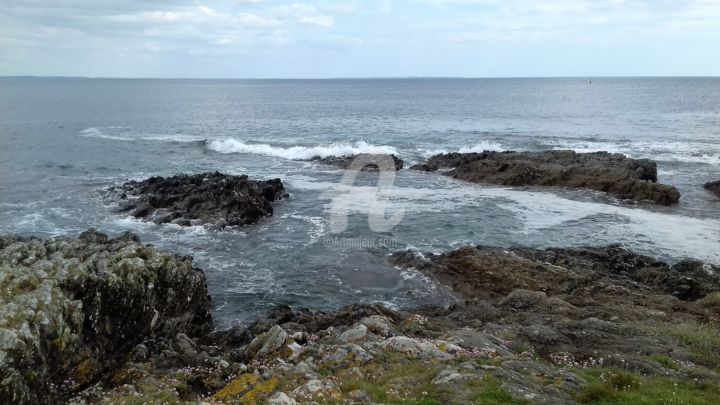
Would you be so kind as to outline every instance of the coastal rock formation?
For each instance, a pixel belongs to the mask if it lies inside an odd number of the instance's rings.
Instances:
[[[357,155],[337,157],[336,156],[324,157],[316,157],[310,160],[323,164],[334,166],[346,170],[357,170],[369,172],[388,171],[393,171],[401,170],[405,162],[393,154],[359,154]]]
[[[0,237],[0,404],[60,403],[69,395],[89,385],[109,371],[116,369],[136,346],[147,339],[168,337],[172,338],[179,334],[196,337],[204,335],[211,331],[210,302],[203,273],[192,266],[192,259],[161,252],[149,245],[142,245],[134,234],[127,233],[115,239],[108,239],[107,235],[92,230],[82,233],[78,239],[62,238],[44,240],[11,236]]]
[[[0,236],[0,403],[93,404],[140,403],[254,403],[289,404],[334,403],[489,403],[534,404],[633,403],[639,398],[653,398],[660,402],[716,404],[720,394],[720,267],[688,259],[673,265],[633,253],[619,246],[543,250],[524,248],[466,247],[445,254],[425,255],[410,251],[395,253],[390,259],[399,268],[416,269],[455,291],[459,301],[448,308],[421,308],[408,311],[391,310],[380,305],[351,305],[334,312],[294,311],[285,306],[276,307],[252,324],[213,333],[203,272],[193,268],[191,259],[157,251],[128,233],[114,240],[91,229],[77,239],[59,238],[47,240]]]
[[[717,181],[713,182],[705,183],[704,188],[712,192],[719,197],[720,197],[720,181]]]
[[[638,358],[635,346],[642,342],[644,356],[673,352],[683,361],[703,362],[710,368],[720,365],[720,356],[696,357],[683,351],[682,344],[675,346],[667,341],[651,338],[654,331],[670,336],[683,335],[682,328],[714,330],[720,323],[720,312],[711,309],[719,304],[720,267],[692,260],[682,261],[672,266],[649,257],[635,254],[617,245],[602,248],[538,249],[523,248],[465,247],[446,254],[426,256],[411,252],[401,252],[393,255],[393,261],[397,266],[416,269],[450,287],[464,302],[460,308],[462,316],[449,314],[454,320],[470,325],[481,325],[483,321],[495,324],[482,326],[490,329],[501,327],[533,347],[534,351],[550,359],[558,353],[569,353],[574,359],[607,358],[621,355],[639,362],[646,362],[647,358]]]
[[[260,218],[273,214],[272,202],[288,196],[280,179],[261,181],[249,180],[246,175],[236,176],[216,172],[193,175],[179,175],[171,177],[154,177],[141,181],[130,181],[120,187],[121,211],[131,212],[132,216],[157,223],[172,223],[185,226],[196,225],[206,225],[222,229],[227,226],[240,226],[256,223]]]
[[[436,155],[430,158],[427,163],[413,166],[409,169],[428,171],[435,171],[442,168],[454,169],[445,173],[451,177],[470,182],[514,186],[552,186],[590,189],[604,192],[617,198],[637,201],[648,200],[664,205],[676,204],[681,196],[676,188],[657,183],[657,163],[644,159],[630,159],[621,154],[611,154],[606,152],[586,153],[577,153],[573,151],[517,152],[496,152],[486,151],[481,153],[452,153]]]
[[[116,403],[131,398],[136,402],[281,403],[285,404],[336,403],[495,403],[524,404],[633,403],[639,398],[713,405],[720,396],[719,356],[720,288],[717,267],[688,259],[672,266],[648,257],[637,255],[618,246],[549,250],[467,247],[441,256],[400,251],[391,258],[400,267],[415,268],[455,289],[460,301],[451,307],[395,311],[379,305],[351,305],[335,312],[292,311],[289,307],[277,307],[252,324],[194,339],[182,335],[137,346],[127,363],[112,376],[79,393],[70,403]]]

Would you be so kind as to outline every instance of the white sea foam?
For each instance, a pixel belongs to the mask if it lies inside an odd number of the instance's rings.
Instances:
[[[485,140],[473,146],[469,147],[464,147],[460,148],[459,153],[478,153],[486,151],[504,151],[505,149],[501,144]]]
[[[603,151],[614,153],[621,153],[634,158],[647,158],[660,161],[672,161],[698,163],[720,164],[720,144],[673,141],[584,141],[561,140],[546,142],[556,150],[570,149],[580,153]]]
[[[346,156],[362,153],[391,154],[397,154],[397,150],[393,147],[389,146],[380,146],[369,144],[363,141],[355,142],[354,144],[346,143],[333,143],[328,145],[308,146],[293,146],[289,147],[277,146],[266,144],[251,144],[232,138],[220,140],[211,140],[207,142],[207,148],[214,151],[227,154],[234,153],[255,154],[281,158],[292,160],[307,160],[315,157]]]
[[[103,132],[97,128],[93,127],[88,128],[78,132],[80,136],[86,137],[106,139],[125,141],[133,141],[132,138],[115,135],[110,135]]]
[[[422,149],[418,151],[421,157],[428,158],[440,154],[444,154],[452,152],[467,153],[480,153],[486,151],[495,151],[499,152],[507,150],[502,144],[495,142],[484,140],[474,145],[462,147],[458,149],[453,150],[445,148],[429,149]]]
[[[462,220],[464,209],[474,209],[472,216],[476,221],[484,207],[497,206],[519,220],[523,227],[517,230],[521,238],[535,238],[549,230],[556,231],[560,228],[582,223],[581,232],[595,232],[595,239],[586,243],[605,244],[620,242],[643,253],[657,255],[658,251],[675,258],[690,257],[720,264],[720,220],[707,218],[703,219],[629,206],[595,202],[570,200],[552,192],[534,191],[466,184],[461,188],[454,182],[455,187],[446,188],[439,184],[435,187],[405,187],[395,186],[388,194],[387,213],[403,212],[407,215],[429,213],[451,212]],[[366,215],[368,206],[374,202],[376,187],[362,187],[336,186],[339,192],[335,198],[343,202],[333,206],[337,213],[351,215]],[[594,225],[586,222],[593,217],[608,219]],[[548,240],[552,245],[565,244],[565,240],[555,242]],[[478,223],[478,229],[482,229],[482,224]]]
[[[180,143],[185,143],[200,142],[205,140],[205,138],[198,136],[181,134],[165,135],[149,135],[147,134],[140,137],[144,140],[177,142]]]

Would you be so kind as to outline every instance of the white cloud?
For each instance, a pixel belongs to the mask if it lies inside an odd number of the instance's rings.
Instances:
[[[315,6],[304,4],[297,4],[293,4],[274,8],[273,13],[279,16],[292,19],[299,23],[318,26],[319,27],[332,27],[334,24],[334,17],[332,16],[320,14]]]

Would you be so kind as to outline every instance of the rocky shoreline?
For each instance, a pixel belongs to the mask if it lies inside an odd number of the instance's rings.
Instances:
[[[452,153],[436,155],[430,158],[426,163],[412,166],[410,170],[437,171],[444,168],[451,169],[442,173],[457,179],[477,183],[510,186],[530,186],[584,188],[604,192],[616,198],[624,200],[641,201],[648,200],[661,205],[677,204],[680,198],[680,192],[674,187],[657,183],[657,163],[646,159],[630,159],[621,154],[611,154],[606,152],[578,153],[570,151],[516,152],[496,152],[487,151],[480,153]]]
[[[5,292],[1,315],[0,402],[7,403],[135,404],[188,403],[424,403],[508,403],[512,404],[633,403],[645,398],[712,404],[720,397],[720,287],[718,267],[689,259],[671,266],[620,247],[555,249],[468,247],[440,255],[398,251],[388,259],[400,268],[414,268],[454,290],[459,301],[451,307],[396,311],[376,305],[353,305],[331,314],[278,307],[251,325],[211,333],[210,302],[202,272],[192,266],[191,258],[160,252],[129,234],[113,239],[91,229],[78,237],[43,240],[10,236],[0,238],[0,284]]]

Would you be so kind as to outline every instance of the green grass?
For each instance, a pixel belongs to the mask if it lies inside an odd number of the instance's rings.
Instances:
[[[507,391],[503,390],[499,382],[493,377],[488,375],[484,378],[480,387],[480,392],[475,399],[473,403],[480,405],[521,405],[528,404],[528,401],[514,399]]]
[[[366,378],[349,378],[341,381],[341,390],[346,394],[354,390],[364,391],[376,402],[385,404],[404,405],[431,405],[451,403],[460,398],[484,405],[522,405],[528,402],[513,399],[507,392],[503,390],[499,382],[492,376],[486,375],[480,379],[467,381],[456,386],[448,387],[442,387],[434,386],[431,382],[443,365],[414,360],[396,356],[390,353],[381,362],[381,368],[376,368],[374,373],[368,373]]]
[[[656,355],[650,355],[648,358],[661,364],[664,368],[675,370],[679,370],[680,366],[670,357],[665,355],[654,354]]]
[[[720,403],[720,387],[710,384],[696,384],[692,382],[675,380],[667,377],[653,376],[645,377],[625,371],[612,369],[586,369],[575,371],[584,377],[589,383],[576,397],[579,402],[596,405],[656,405],[660,404],[715,405]]]
[[[716,325],[696,323],[690,323],[686,324],[650,324],[642,325],[640,328],[651,335],[672,337],[690,348],[695,363],[702,364],[713,369],[720,370],[720,329]]]

